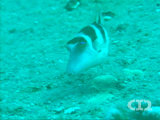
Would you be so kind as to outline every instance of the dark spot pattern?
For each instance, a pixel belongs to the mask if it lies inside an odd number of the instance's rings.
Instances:
[[[106,42],[105,28],[103,28],[103,26],[95,22],[90,25],[92,25],[96,27],[96,28],[91,27],[93,26],[87,26],[79,31],[78,33],[82,33],[91,38],[92,42],[93,44],[94,42],[97,38],[98,37],[96,33],[96,30],[99,30],[101,34],[105,44]],[[84,43],[87,43],[87,41],[83,36],[83,35],[80,37],[76,37],[69,41],[68,42],[67,44],[71,44],[80,43],[81,42],[82,43],[86,42]]]
[[[105,43],[106,43],[106,39],[105,30],[104,31],[105,27],[104,29],[103,26],[95,22],[93,24],[99,31],[100,29],[100,32],[102,35],[104,42]]]
[[[84,39],[86,38],[80,37],[76,37],[71,40],[69,41],[68,42],[67,44],[72,44],[79,43],[83,43],[81,42],[85,43],[88,42]]]
[[[97,38],[97,37],[96,33],[93,27],[89,26],[86,27],[79,31],[79,33],[82,33],[86,35],[91,38],[92,42],[93,43]]]

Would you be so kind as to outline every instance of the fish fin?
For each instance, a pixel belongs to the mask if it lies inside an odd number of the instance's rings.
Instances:
[[[99,24],[102,24],[103,26],[104,20],[102,16],[102,10],[99,10],[98,14],[97,14],[95,22]]]

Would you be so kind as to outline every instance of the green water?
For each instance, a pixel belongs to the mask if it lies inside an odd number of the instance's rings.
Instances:
[[[9,119],[13,120],[26,119],[54,119],[58,120],[63,119],[85,119],[83,120],[92,119],[109,120],[113,119],[118,120],[124,120],[128,119],[133,120],[160,120],[160,1],[156,0],[112,0],[81,0],[79,5],[73,9],[69,10],[65,7],[70,0],[1,0],[0,11],[0,81],[0,114],[2,120]],[[75,36],[77,32],[94,21],[97,13],[100,9],[104,11],[105,18],[104,25],[108,33],[110,41],[108,55],[104,62],[77,75],[70,75],[66,74],[66,68],[69,58],[69,53],[66,48],[66,43]],[[135,110],[141,102],[133,101],[136,100],[145,100],[149,101],[148,103],[142,102],[142,110]],[[151,104],[152,111],[148,110],[144,111]],[[128,103],[132,103],[130,109]]]

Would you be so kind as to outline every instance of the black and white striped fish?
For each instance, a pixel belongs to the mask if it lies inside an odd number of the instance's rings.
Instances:
[[[85,70],[101,63],[104,61],[108,53],[109,40],[107,32],[103,26],[102,24],[101,17],[101,12],[98,16],[96,21],[90,25],[85,27],[81,30],[78,33],[72,40],[68,41],[67,45],[67,49],[68,49],[70,53],[70,58],[67,67],[66,72],[69,74],[77,74]]]

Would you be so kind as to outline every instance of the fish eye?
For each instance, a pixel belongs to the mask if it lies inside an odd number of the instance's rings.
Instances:
[[[87,43],[85,42],[79,42],[79,44],[84,45]]]
[[[86,43],[87,42],[81,41],[83,42],[79,42],[78,45],[80,47],[85,47]]]
[[[77,46],[77,50],[83,52],[81,51],[85,50],[86,46],[86,42],[85,41],[82,41],[78,42]]]

